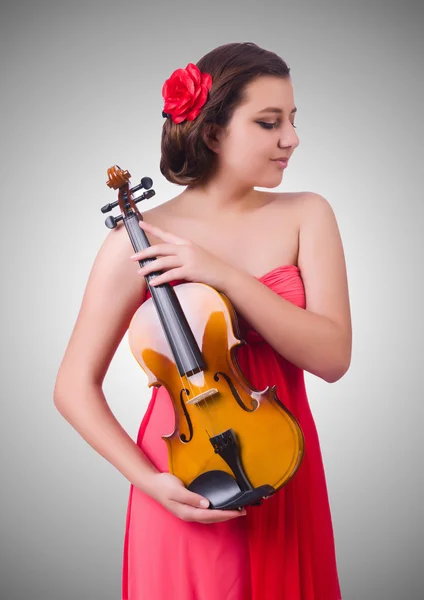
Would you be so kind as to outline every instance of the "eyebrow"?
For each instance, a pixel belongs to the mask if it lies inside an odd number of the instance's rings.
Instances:
[[[266,112],[282,114],[283,110],[277,107],[267,107],[267,108],[260,110],[259,113],[266,113]],[[297,112],[297,107],[294,107],[290,113],[291,114]]]

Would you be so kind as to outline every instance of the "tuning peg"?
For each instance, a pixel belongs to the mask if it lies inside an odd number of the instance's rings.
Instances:
[[[110,229],[116,228],[118,222],[122,220],[123,219],[122,215],[120,215],[116,217],[110,216],[105,220],[105,225]]]
[[[107,204],[101,208],[101,212],[104,213],[109,212],[113,208],[118,205],[118,203],[117,201],[112,203]]]
[[[143,199],[149,199],[156,194],[155,193],[155,192],[152,188],[144,193],[143,194]]]
[[[153,182],[151,178],[147,177],[143,177],[140,181],[140,184],[130,189],[131,193],[133,193],[143,188],[147,190],[151,188],[153,184]]]
[[[153,183],[152,179],[148,177],[143,177],[141,180],[141,182],[146,190],[150,189],[152,187]]]
[[[143,193],[142,195],[136,198],[134,198],[134,202],[135,204],[143,200],[148,199],[155,195],[155,191],[152,189],[148,191]]]
[[[131,194],[143,188],[148,190],[139,197],[133,200],[136,203],[144,199],[148,199],[155,195],[155,190],[150,189],[153,184],[152,178],[145,177],[141,180],[140,184],[131,189]],[[106,204],[101,208],[101,212],[104,213],[108,212],[118,205],[118,201],[114,201],[116,202]]]

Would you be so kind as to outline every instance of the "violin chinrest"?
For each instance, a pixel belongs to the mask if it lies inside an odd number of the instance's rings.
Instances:
[[[226,472],[219,470],[211,470],[203,473],[193,480],[187,488],[191,491],[199,494],[207,498],[210,502],[209,508],[213,509],[232,510],[240,508],[249,505],[260,505],[263,499],[273,494],[275,490],[271,485],[263,485],[253,489],[244,491],[240,488],[233,476]]]

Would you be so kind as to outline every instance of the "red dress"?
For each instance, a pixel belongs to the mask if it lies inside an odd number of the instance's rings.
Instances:
[[[241,369],[256,389],[262,390],[268,385],[276,385],[277,395],[298,420],[305,438],[304,456],[298,471],[286,485],[259,506],[247,507],[247,515],[219,523],[207,524],[182,521],[136,487],[130,485],[123,556],[122,600],[341,600],[331,515],[319,440],[305,389],[304,372],[278,353],[238,314],[241,337],[248,343],[237,348],[237,359]],[[167,447],[161,436],[174,430],[174,415],[172,403],[165,387],[153,388],[152,397],[140,427],[137,444],[161,472],[168,471]],[[284,298],[302,308],[306,307],[304,286],[299,268],[294,265],[283,265],[257,279]],[[183,282],[173,280],[172,285]]]

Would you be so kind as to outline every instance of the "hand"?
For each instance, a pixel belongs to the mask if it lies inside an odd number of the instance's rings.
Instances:
[[[225,279],[231,276],[231,272],[234,268],[208,251],[189,240],[184,239],[174,234],[165,231],[144,221],[139,221],[140,227],[168,243],[153,245],[131,256],[131,260],[140,260],[148,258],[161,256],[138,270],[138,274],[145,276],[151,272],[162,270],[166,271],[150,280],[150,285],[156,285],[175,280],[187,280],[193,282],[201,282],[209,285],[217,289],[223,289]]]
[[[149,490],[147,493],[173,514],[182,520],[188,522],[213,523],[226,521],[237,517],[246,515],[246,509],[238,510],[222,510],[205,508],[201,508],[200,501],[205,499],[204,497],[187,489],[182,481],[171,473],[166,472],[162,472],[153,475],[149,481]]]

